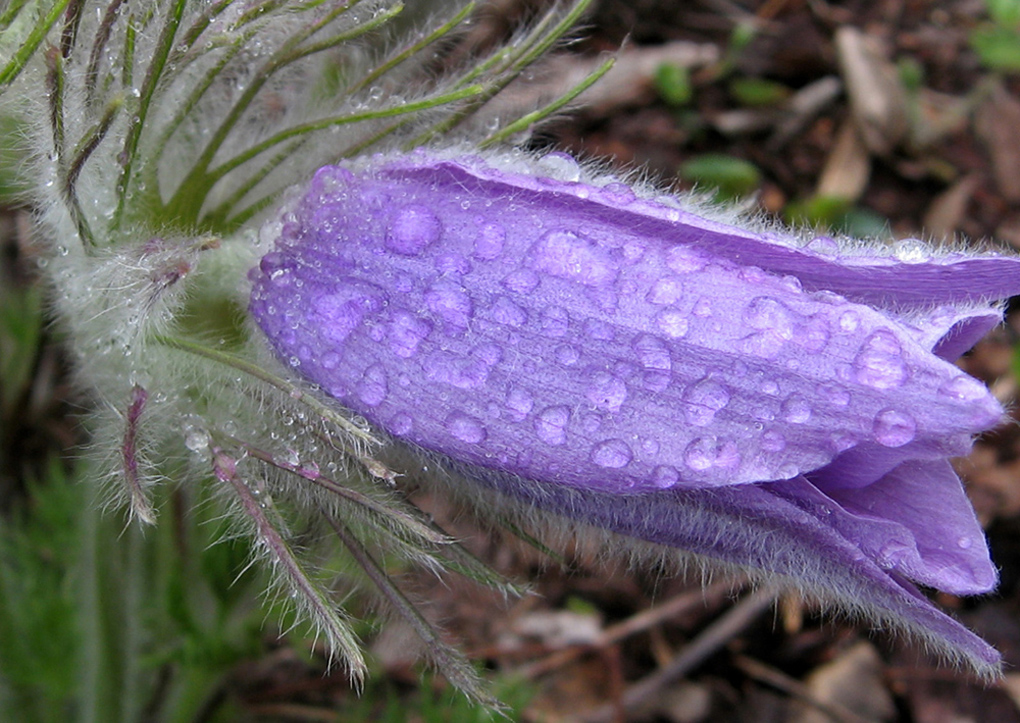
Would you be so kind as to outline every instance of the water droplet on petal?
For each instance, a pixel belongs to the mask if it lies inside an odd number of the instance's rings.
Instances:
[[[447,274],[466,275],[472,270],[472,266],[469,260],[461,254],[455,253],[446,253],[438,256],[435,263],[437,271],[442,274]]]
[[[519,327],[525,324],[527,320],[527,312],[520,306],[516,304],[507,297],[499,297],[493,304],[490,310],[491,318],[498,323],[514,327]]]
[[[773,359],[777,357],[783,349],[786,342],[782,337],[770,330],[763,330],[751,334],[745,337],[741,341],[741,348],[745,353],[765,359]]]
[[[498,258],[503,252],[506,239],[506,232],[503,227],[497,224],[487,223],[481,227],[479,235],[475,240],[474,249],[474,254],[475,258],[486,261]]]
[[[615,413],[619,411],[627,396],[627,388],[625,383],[607,372],[598,371],[591,375],[586,395],[588,400],[598,409]]]
[[[570,409],[565,406],[552,406],[542,410],[535,420],[535,431],[540,440],[551,446],[559,446],[566,442],[566,428],[570,415]]]
[[[704,269],[709,260],[700,252],[686,246],[674,246],[667,251],[665,255],[666,264],[672,270],[677,273],[692,273]]]
[[[439,239],[443,227],[438,217],[428,207],[418,204],[411,204],[397,211],[392,220],[385,241],[385,246],[390,250],[402,255],[413,256],[418,255]]]
[[[355,391],[359,399],[367,406],[374,407],[382,403],[388,394],[387,374],[383,366],[376,364],[366,369],[362,378],[356,387]]]
[[[893,244],[893,253],[896,259],[907,264],[918,264],[927,262],[931,256],[928,247],[924,242],[917,239],[904,239]]]
[[[768,431],[762,434],[760,446],[763,451],[770,452],[780,452],[785,449],[787,444],[786,439],[781,433],[774,431]]]
[[[387,330],[391,350],[397,356],[403,358],[409,358],[415,355],[421,342],[425,339],[432,330],[432,326],[428,321],[419,318],[410,312],[405,310],[394,311]]]
[[[609,203],[626,206],[637,199],[632,189],[627,184],[615,182],[607,184],[601,189],[599,194],[600,198]]]
[[[646,300],[650,303],[658,305],[670,305],[675,304],[682,300],[683,296],[683,282],[677,277],[668,276],[659,279],[653,283],[651,288],[646,295]]]
[[[794,321],[792,313],[783,303],[776,299],[765,296],[760,296],[753,299],[744,310],[743,315],[744,319],[752,328],[771,331],[777,336],[784,340],[790,340],[793,335]]]
[[[425,294],[425,301],[428,308],[442,319],[452,331],[461,331],[467,328],[469,319],[472,317],[474,309],[472,300],[460,286],[446,281],[439,281],[431,287]]]
[[[729,469],[736,468],[741,460],[736,446],[732,441],[719,439],[715,437],[704,437],[693,440],[684,451],[684,460],[688,467],[696,471],[704,471],[714,467]]]
[[[567,154],[560,152],[551,152],[539,159],[536,163],[539,171],[557,180],[569,182],[576,182],[580,180],[581,169],[576,160]]]
[[[683,338],[688,332],[689,326],[689,322],[685,315],[678,309],[672,308],[668,308],[656,313],[654,320],[658,329],[664,334],[672,338]]]
[[[486,430],[480,421],[471,416],[461,412],[455,411],[449,414],[446,419],[446,427],[450,434],[456,438],[467,443],[476,444],[485,440],[487,436]]]
[[[528,253],[531,268],[541,273],[590,286],[601,286],[613,283],[617,278],[619,271],[609,254],[590,240],[570,231],[557,230],[546,233],[531,248]]]
[[[957,539],[956,543],[959,548],[965,550],[970,549],[973,545],[974,540],[970,537],[966,536],[962,536]]]
[[[538,275],[533,271],[529,269],[519,269],[505,276],[501,283],[506,288],[511,291],[522,294],[529,293],[535,289],[539,284],[540,280]]]
[[[878,389],[892,389],[902,386],[908,377],[908,370],[903,357],[902,345],[891,331],[880,329],[866,338],[853,362],[855,378],[861,384]]]
[[[591,461],[602,468],[618,469],[626,466],[632,461],[633,457],[632,449],[622,440],[618,439],[609,439],[594,446],[591,453]]]
[[[567,332],[569,328],[569,317],[567,312],[563,309],[559,307],[549,307],[543,313],[541,324],[542,331],[546,336],[557,338],[564,336]]]
[[[659,465],[653,470],[652,477],[652,481],[657,487],[664,488],[668,488],[673,486],[679,482],[680,476],[676,468],[668,465]]]
[[[605,322],[598,319],[593,319],[589,318],[584,321],[584,331],[587,336],[597,341],[612,341],[615,335],[612,326]]]
[[[828,256],[838,256],[840,252],[839,244],[832,237],[826,236],[817,236],[810,241],[805,248],[819,255]]]
[[[202,453],[207,450],[211,441],[211,437],[204,429],[196,428],[192,428],[186,431],[184,439],[185,446],[191,451],[197,453]]]
[[[686,389],[683,396],[685,417],[690,424],[697,426],[704,426],[710,424],[714,419],[717,412],[725,407],[730,402],[730,394],[727,388],[715,380],[706,378]]]
[[[399,436],[405,436],[413,429],[413,419],[407,414],[402,412],[394,415],[390,422],[389,431],[393,434]]]
[[[639,361],[645,369],[671,371],[671,359],[669,351],[665,343],[655,336],[648,334],[638,334],[632,342],[632,347]]]
[[[533,396],[527,391],[520,387],[514,387],[507,393],[506,404],[518,421],[522,420],[525,416],[531,412],[534,402]]]
[[[893,448],[900,447],[912,441],[916,434],[916,422],[913,417],[906,413],[890,408],[879,412],[874,419],[873,428],[873,433],[875,440],[884,446]]]
[[[853,310],[849,310],[842,313],[839,318],[839,329],[847,334],[856,332],[860,325],[861,321],[859,313]]]
[[[812,415],[812,408],[806,398],[798,395],[792,395],[783,402],[781,408],[781,412],[783,419],[791,423],[799,424],[809,421]]]
[[[938,393],[942,396],[949,399],[961,401],[974,401],[988,396],[989,392],[986,386],[978,380],[966,374],[962,374],[955,377],[944,384],[938,389]]]
[[[573,366],[578,362],[580,354],[577,348],[571,345],[560,345],[555,349],[554,354],[557,362],[564,366]]]
[[[692,311],[693,315],[703,319],[709,317],[713,314],[711,303],[707,298],[703,297],[697,300],[694,305]]]

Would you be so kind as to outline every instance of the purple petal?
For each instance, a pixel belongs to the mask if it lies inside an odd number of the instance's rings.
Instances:
[[[996,580],[979,527],[946,458],[968,452],[972,436],[997,424],[1004,413],[986,388],[950,363],[1001,317],[979,301],[1020,292],[1020,260],[1006,257],[925,257],[920,247],[899,247],[895,256],[835,256],[824,239],[800,248],[792,238],[754,233],[695,216],[664,200],[642,200],[622,184],[596,186],[491,168],[476,158],[439,159],[417,152],[401,159],[367,161],[361,172],[326,166],[274,229],[277,245],[252,272],[251,312],[282,360],[331,395],[389,433],[446,457],[502,490],[551,511],[638,538],[796,579],[800,584],[908,629],[986,672],[998,659],[994,652],[926,602],[906,579],[960,594],[987,591]]]
[[[959,595],[979,594],[990,591],[997,583],[997,572],[991,563],[983,532],[969,503],[959,479],[947,461],[941,460],[932,462],[906,462],[867,487],[828,490],[828,497],[839,505],[839,520],[833,522],[844,536],[855,542],[883,568],[898,571],[904,576],[924,585]]]
[[[853,534],[855,524],[863,524],[801,479],[776,484],[707,490],[666,490],[648,494],[620,496],[505,478],[485,480],[502,492],[573,519],[635,538],[668,546],[747,569],[787,576],[799,587],[856,615],[866,615],[879,629],[883,625],[906,631],[955,663],[964,664],[985,677],[998,675],[1001,655],[987,643],[935,607],[893,566],[883,570],[859,545]],[[978,527],[974,545],[979,551],[982,538]],[[843,515],[842,524],[833,525],[833,514]]]
[[[513,197],[523,205],[549,205],[551,196],[564,213],[582,211],[599,225],[642,229],[648,236],[656,235],[668,244],[694,244],[715,256],[740,261],[753,258],[753,264],[774,274],[794,276],[809,291],[829,290],[853,301],[889,309],[925,308],[940,304],[962,304],[1007,298],[1017,293],[1017,279],[1020,275],[1020,258],[994,255],[952,254],[934,255],[921,241],[900,241],[889,255],[863,249],[842,253],[840,247],[824,237],[802,246],[797,237],[777,233],[757,234],[728,224],[716,222],[659,201],[644,200],[610,187],[594,192],[584,184],[503,172],[469,160],[425,162],[413,157],[405,162],[393,161],[384,173],[395,178],[421,175],[450,184],[462,183],[483,187],[485,195]]]
[[[602,203],[562,193],[531,193],[531,213],[521,213],[524,190],[512,191],[449,161],[408,167],[386,165],[374,175],[355,177],[344,169],[322,168],[280,247],[290,266],[281,271],[276,253],[254,292],[252,310],[284,357],[297,361],[301,372],[371,421],[419,445],[476,465],[585,488],[636,491],[672,486],[717,486],[787,479],[827,465],[845,450],[860,445],[904,448],[881,475],[904,459],[940,457],[999,419],[1002,410],[987,392],[932,394],[961,376],[959,370],[929,352],[935,342],[885,313],[829,294],[809,294],[795,281],[711,255],[702,235],[684,237],[684,246],[605,217],[605,200],[622,196],[621,190],[589,189]],[[296,332],[306,350],[296,355],[288,338]],[[674,238],[691,227],[676,223],[670,226]]]

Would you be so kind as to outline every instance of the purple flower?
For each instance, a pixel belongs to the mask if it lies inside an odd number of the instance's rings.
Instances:
[[[690,213],[671,198],[640,197],[626,184],[582,181],[585,171],[560,153],[536,162],[519,157],[496,167],[477,157],[419,153],[372,160],[353,169],[326,166],[271,231],[279,240],[253,272],[252,314],[281,358],[331,396],[398,438],[447,457],[482,483],[526,503],[602,528],[764,573],[781,575],[849,610],[913,633],[948,656],[988,675],[997,669],[999,654],[929,603],[911,583],[962,595],[986,592],[997,583],[985,539],[948,457],[968,453],[973,435],[997,425],[1004,412],[985,387],[951,363],[1002,318],[989,301],[1020,293],[1020,258],[947,254],[936,256],[912,241],[882,252],[873,247],[843,248],[827,237],[800,239],[769,230],[750,231]]]

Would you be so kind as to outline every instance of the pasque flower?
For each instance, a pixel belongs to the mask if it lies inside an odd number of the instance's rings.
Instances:
[[[984,386],[951,363],[1000,320],[1001,310],[988,302],[1020,293],[1020,258],[932,251],[912,240],[888,250],[762,228],[749,230],[691,212],[676,199],[593,174],[560,153],[540,159],[418,151],[319,169],[309,187],[263,232],[277,241],[253,272],[250,311],[281,360],[349,408],[411,446],[442,455],[456,470],[514,500],[608,530],[767,574],[779,574],[845,608],[905,630],[983,674],[997,669],[998,653],[929,603],[912,583],[964,596],[990,591],[997,579],[984,536],[948,458],[967,453],[973,436],[998,424],[1004,411]]]
[[[339,2],[162,0],[137,6],[117,0],[48,0],[14,4],[0,22],[0,115],[25,124],[27,196],[37,210],[42,266],[79,385],[91,398],[91,473],[145,525],[165,518],[166,482],[195,505],[215,505],[274,574],[272,586],[315,625],[355,679],[366,671],[358,638],[335,594],[335,567],[321,568],[314,539],[328,544],[422,636],[429,657],[461,691],[495,705],[463,657],[445,645],[376,560],[382,556],[455,571],[507,591],[514,587],[465,553],[405,498],[400,474],[415,472],[405,447],[428,459],[427,481],[455,483],[481,510],[560,528],[614,532],[611,545],[683,551],[683,560],[732,566],[786,579],[872,621],[891,623],[983,674],[996,670],[997,653],[925,600],[913,583],[963,595],[987,591],[996,581],[984,539],[948,460],[1003,416],[985,388],[950,363],[1001,318],[994,301],[1020,292],[1020,260],[931,251],[911,241],[888,251],[743,224],[600,174],[556,153],[540,159],[492,149],[561,107],[610,67],[608,61],[566,96],[514,113],[485,109],[583,15],[591,0],[559,3],[501,46],[446,53],[456,37],[470,44],[471,4],[426,22],[422,3],[370,0]],[[457,150],[409,151],[431,142]]]

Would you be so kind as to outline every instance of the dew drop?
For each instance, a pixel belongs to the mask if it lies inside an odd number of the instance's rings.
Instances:
[[[558,363],[564,366],[572,366],[577,364],[580,355],[578,349],[571,345],[559,345],[554,352],[555,358]]]
[[[479,235],[475,240],[474,249],[474,255],[477,259],[486,261],[493,260],[499,257],[503,252],[506,239],[506,232],[504,228],[498,224],[488,223],[481,227]]]
[[[398,436],[405,436],[410,433],[413,427],[413,420],[409,414],[401,412],[392,417],[389,427],[390,432]]]
[[[711,303],[707,298],[703,297],[697,300],[694,305],[692,311],[693,315],[700,318],[709,318],[713,314]]]
[[[586,394],[587,398],[597,409],[618,413],[627,396],[627,388],[624,382],[605,371],[598,371],[591,375]]]
[[[491,367],[499,363],[503,357],[503,350],[499,345],[491,342],[484,342],[474,347],[471,351],[471,356],[480,361],[486,366]]]
[[[848,334],[856,332],[860,325],[861,321],[859,313],[853,310],[849,310],[842,313],[839,318],[838,323],[840,330]]]
[[[398,210],[392,219],[385,241],[386,248],[401,255],[415,256],[420,254],[439,239],[442,229],[441,221],[428,207],[418,204],[411,204]]]
[[[835,433],[830,438],[830,442],[834,451],[840,453],[852,448],[857,444],[857,439],[852,435],[845,433]]]
[[[507,275],[501,282],[504,287],[511,291],[523,294],[532,292],[539,284],[540,280],[538,275],[533,271],[529,269],[519,269]]]
[[[599,195],[602,199],[609,203],[625,206],[635,201],[636,197],[632,189],[627,184],[615,182],[617,183],[609,183],[600,190]]]
[[[726,469],[732,469],[739,465],[740,457],[735,444],[731,441],[718,439],[714,437],[704,437],[693,440],[684,451],[684,460],[688,467],[697,471],[703,471],[716,467]]]
[[[670,371],[672,367],[670,353],[665,343],[659,338],[649,334],[639,334],[632,340],[632,347],[641,365],[646,369]]]
[[[431,287],[425,294],[425,301],[428,308],[443,320],[453,330],[465,330],[473,313],[473,303],[471,299],[460,286],[444,281],[439,281]]]
[[[831,237],[827,236],[816,236],[807,244],[806,248],[811,251],[819,255],[828,256],[838,256],[840,252],[839,244]]]
[[[706,378],[685,390],[683,397],[684,403],[684,414],[689,423],[696,426],[706,426],[713,421],[717,412],[725,407],[730,402],[730,393],[726,387],[712,379]]]
[[[479,420],[462,412],[454,411],[447,416],[446,421],[446,427],[450,434],[456,438],[467,443],[476,444],[485,440],[487,436],[486,429]]]
[[[618,469],[627,466],[633,459],[632,449],[621,439],[609,439],[598,444],[593,447],[590,458],[593,463],[600,467],[611,469]]]
[[[854,374],[857,381],[863,385],[882,390],[897,388],[904,384],[908,376],[908,370],[903,358],[902,346],[894,334],[888,330],[880,329],[866,338],[853,362]]]
[[[682,338],[688,333],[689,327],[689,322],[685,315],[679,309],[671,308],[667,308],[657,313],[654,318],[657,327],[662,333],[671,338]]]
[[[527,320],[527,312],[520,306],[516,304],[507,297],[499,297],[493,304],[490,310],[491,318],[498,323],[517,328],[525,324]]]
[[[367,368],[361,380],[356,387],[355,391],[361,401],[367,406],[374,407],[382,403],[388,394],[387,376],[384,368],[378,363]]]
[[[393,314],[387,329],[391,351],[400,358],[409,358],[415,355],[421,342],[425,339],[432,330],[432,326],[428,321],[419,318],[407,310],[397,310]]]
[[[957,539],[956,543],[958,548],[965,550],[970,549],[973,545],[973,538],[966,536],[962,536]]]
[[[779,300],[765,296],[760,296],[753,299],[744,310],[743,318],[752,328],[769,331],[784,340],[790,340],[793,335],[794,322],[792,312]]]
[[[783,451],[787,446],[786,438],[781,433],[774,431],[768,431],[762,434],[760,445],[763,451],[775,453]]]
[[[787,398],[783,403],[781,407],[781,414],[784,420],[791,423],[798,424],[805,423],[810,420],[813,411],[811,406],[807,399],[799,395],[794,394]]]
[[[210,435],[204,429],[196,428],[192,428],[186,431],[184,441],[186,447],[191,451],[195,453],[203,453],[208,449],[211,439]]]
[[[530,267],[536,271],[558,278],[583,284],[587,286],[603,286],[613,283],[619,274],[618,269],[607,252],[597,246],[594,242],[571,231],[559,230],[546,233],[532,246],[528,253]]]
[[[988,390],[982,382],[965,374],[960,374],[938,388],[938,394],[945,398],[957,401],[974,401],[988,396]]]
[[[650,303],[658,305],[670,305],[675,304],[682,300],[683,296],[683,282],[677,277],[668,276],[659,279],[653,283],[651,288],[646,295],[646,300]]]
[[[779,335],[770,330],[764,330],[750,334],[741,340],[741,348],[745,353],[765,359],[773,359],[779,356],[785,345],[785,340]]]
[[[461,254],[455,253],[446,253],[437,257],[435,264],[437,271],[441,274],[449,274],[466,275],[472,270],[472,266],[469,260]]]
[[[540,440],[551,446],[558,446],[564,444],[566,440],[566,428],[570,415],[570,409],[565,406],[553,406],[546,408],[539,413],[535,420],[535,431]]]
[[[904,239],[893,244],[893,254],[896,259],[906,264],[919,264],[927,262],[930,259],[928,247],[924,242],[917,239]]]
[[[581,174],[581,170],[577,161],[567,154],[560,152],[550,152],[537,161],[538,170],[547,175],[560,181],[573,182],[579,181]]]
[[[916,422],[913,417],[904,412],[889,408],[878,413],[874,419],[873,428],[873,433],[875,440],[884,446],[893,448],[900,447],[912,441],[916,434]]]
[[[525,416],[531,412],[534,402],[533,396],[526,390],[520,387],[514,387],[508,392],[506,400],[506,405],[511,412],[517,417],[518,421],[522,420]]]
[[[673,271],[677,273],[692,273],[704,269],[708,261],[706,257],[700,252],[686,246],[674,246],[667,251],[665,255],[666,264]]]
[[[542,331],[546,336],[556,338],[564,336],[567,332],[569,328],[569,317],[567,312],[560,307],[553,306],[546,309],[543,313],[541,324]]]
[[[678,470],[674,467],[666,465],[661,465],[654,468],[652,475],[652,481],[657,487],[664,488],[669,488],[679,483],[680,477]]]
[[[612,341],[614,337],[613,327],[605,322],[598,319],[593,319],[589,318],[584,321],[584,331],[587,336],[596,341]]]

